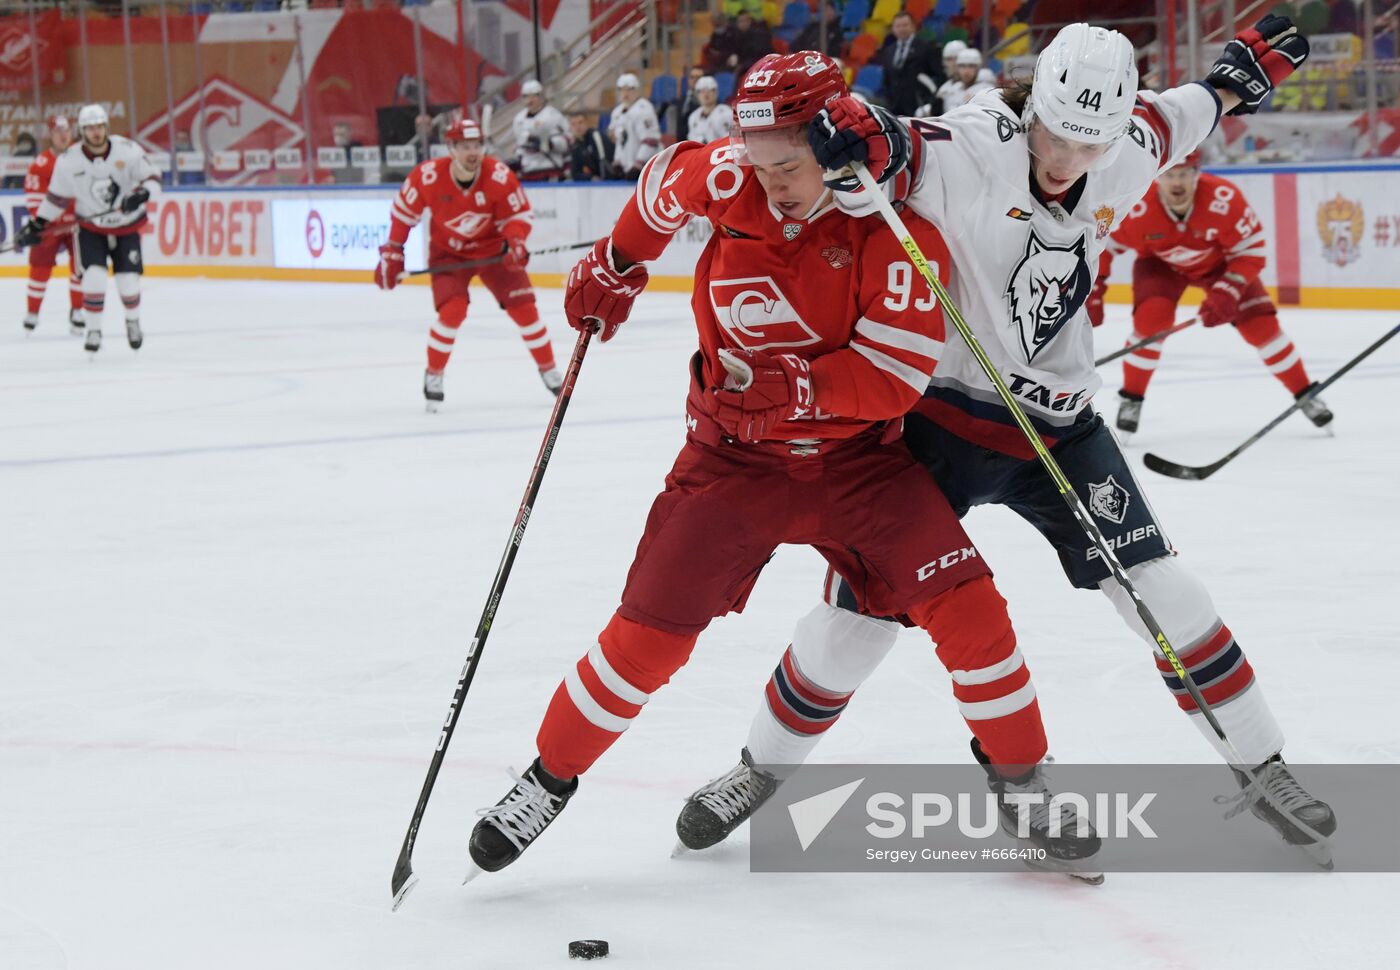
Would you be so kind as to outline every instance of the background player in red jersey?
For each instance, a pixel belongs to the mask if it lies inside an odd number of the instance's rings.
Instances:
[[[876,220],[857,220],[837,208],[807,141],[806,126],[828,100],[848,94],[840,69],[825,55],[801,52],[762,58],[744,79],[737,101],[735,141],[681,142],[649,160],[613,232],[576,266],[569,279],[565,309],[574,328],[600,326],[602,341],[611,338],[648,280],[646,267],[693,216],[707,218],[716,229],[696,268],[692,305],[701,344],[691,364],[687,441],[652,508],[617,611],[553,695],[537,737],[538,756],[500,803],[482,813],[470,839],[471,858],[483,870],[496,871],[513,862],[563,809],[583,773],[618,739],[656,691],[685,663],[711,619],[742,608],[762,568],[779,543],[810,544],[849,580],[864,605],[931,631],[940,661],[957,672],[1002,669],[1014,683],[999,716],[967,720],[993,765],[1019,777],[1044,756],[1046,745],[1039,709],[1003,602],[986,566],[931,478],[899,440],[900,419],[925,389],[943,346],[942,310],[892,234]],[[824,718],[837,718],[853,686],[844,659],[816,668],[789,659],[790,684]],[[930,223],[909,213],[911,231],[936,265],[948,267],[948,248]],[[1063,851],[1082,861],[1097,851],[1099,839],[1066,817]],[[833,617],[859,655],[864,616]]]
[[[425,208],[432,211],[429,232],[429,265],[445,265],[476,260],[499,260],[477,267],[433,274],[432,291],[438,317],[429,334],[423,392],[430,412],[444,400],[443,377],[458,330],[467,315],[470,282],[478,276],[517,326],[548,390],[557,395],[562,384],[545,323],[540,320],[535,295],[525,268],[530,255],[525,242],[532,228],[529,199],[508,165],[484,153],[482,134],[476,122],[465,117],[449,126],[444,136],[450,155],[420,163],[405,180],[391,207],[390,240],[380,247],[374,281],[382,289],[394,289],[404,271],[403,247],[412,228],[421,221]]]
[[[1259,278],[1265,264],[1265,238],[1261,223],[1237,186],[1222,177],[1200,172],[1200,152],[1192,152],[1183,163],[1163,173],[1156,181],[1156,189],[1139,202],[1112,236],[1113,246],[1102,255],[1090,315],[1095,326],[1103,322],[1102,296],[1114,251],[1138,253],[1133,270],[1133,332],[1128,342],[1135,342],[1173,326],[1179,301],[1187,286],[1199,286],[1207,291],[1198,316],[1206,328],[1231,322],[1249,344],[1256,348],[1263,363],[1297,399],[1313,386],[1297,351],[1280,326],[1275,307]],[[1117,428],[1130,434],[1138,429],[1143,399],[1161,356],[1163,341],[1142,348],[1125,358]],[[1320,398],[1305,398],[1300,409],[1320,428],[1331,422],[1334,416]]]
[[[76,257],[74,241],[76,219],[71,202],[64,214],[49,226],[40,242],[28,249],[29,274],[27,297],[27,310],[23,323],[25,331],[33,331],[38,323],[38,316],[46,288],[60,251],[67,250],[69,266],[70,330],[77,335],[84,330],[82,272]],[[57,114],[48,120],[50,147],[41,152],[30,165],[24,182],[26,207],[31,217],[35,216],[48,190],[56,159],[73,143],[73,132],[69,119]]]

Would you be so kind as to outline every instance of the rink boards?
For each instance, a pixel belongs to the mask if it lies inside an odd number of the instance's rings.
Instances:
[[[389,226],[389,205],[397,186],[172,188],[151,204],[143,254],[151,275],[368,282]],[[1332,165],[1214,170],[1241,187],[1268,231],[1269,253],[1263,279],[1283,306],[1400,309],[1400,179],[1400,165]],[[632,189],[628,185],[529,185],[535,215],[534,250],[595,239],[608,232]],[[652,268],[652,288],[689,291],[692,272],[710,233],[709,225],[697,219],[686,226]],[[538,285],[558,286],[581,250],[535,256],[529,268]],[[11,239],[26,215],[21,192],[0,193],[0,240]],[[1116,259],[1108,299],[1128,303],[1131,258]],[[416,230],[410,239],[408,269],[422,268],[424,232]],[[0,275],[22,275],[24,254],[0,253]]]

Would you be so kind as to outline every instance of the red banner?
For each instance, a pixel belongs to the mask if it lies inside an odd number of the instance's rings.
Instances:
[[[41,84],[60,82],[63,78],[66,50],[60,15],[57,10],[51,10],[34,18],[33,32],[28,14],[0,17],[0,90],[32,90],[34,86],[36,58],[38,63],[38,75]]]

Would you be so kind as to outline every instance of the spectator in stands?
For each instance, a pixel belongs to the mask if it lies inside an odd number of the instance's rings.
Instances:
[[[689,137],[688,133],[689,117],[700,105],[696,85],[701,78],[706,76],[705,71],[699,65],[689,69],[684,98],[679,103],[678,111],[677,140],[685,140]]]
[[[797,34],[791,47],[792,51],[810,50],[823,52],[835,59],[840,57],[843,45],[843,34],[840,24],[840,11],[834,2],[828,2],[823,6],[826,32],[826,47],[821,46],[822,21],[821,17],[815,17]]]
[[[730,59],[728,67],[735,72],[736,78],[742,78],[757,60],[775,50],[767,24],[746,12],[742,12],[735,19],[736,48]]]
[[[728,70],[737,51],[738,40],[734,28],[723,13],[717,12],[712,15],[712,33],[701,53],[701,61],[702,73],[712,73],[723,70]]]
[[[197,185],[205,183],[205,174],[203,169],[191,170],[180,170],[179,158],[181,154],[195,151],[190,134],[187,130],[177,130],[175,146],[176,156],[177,183],[181,185]]]
[[[902,11],[892,21],[890,33],[880,54],[880,62],[884,68],[884,82],[880,93],[892,113],[901,116],[913,116],[920,105],[927,102],[937,90],[942,80],[938,56],[932,44],[917,37],[914,17]],[[929,80],[920,81],[920,74]]]
[[[613,155],[612,142],[590,125],[587,113],[580,111],[574,111],[569,114],[570,140],[570,178],[574,181],[595,181],[607,179],[611,173]]]
[[[415,119],[415,130],[414,145],[420,163],[431,158],[431,147],[441,143],[440,131],[432,115],[420,114]]]
[[[365,182],[364,171],[354,166],[351,156],[352,149],[360,146],[360,142],[354,139],[352,125],[347,122],[335,122],[332,127],[332,137],[333,145],[344,150],[346,156],[344,165],[330,170],[331,179],[337,184],[356,184]]]
[[[38,154],[37,142],[32,134],[22,131],[16,137],[12,153],[13,157],[32,157]],[[25,175],[20,175],[6,176],[0,186],[6,189],[19,189],[24,187]]]

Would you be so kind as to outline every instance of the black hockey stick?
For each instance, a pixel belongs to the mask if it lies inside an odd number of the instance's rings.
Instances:
[[[503,249],[499,254],[489,257],[455,263],[437,265],[403,274],[404,277],[410,277],[451,272],[475,268],[500,262],[507,255],[507,249]],[[529,256],[545,255],[592,246],[596,245],[596,241],[568,244],[531,251]]]
[[[1394,336],[1400,331],[1400,323],[1384,335],[1256,432],[1225,456],[1213,463],[1203,466],[1188,466],[1165,460],[1152,453],[1148,453],[1143,457],[1146,467],[1160,474],[1184,480],[1203,480],[1215,473],[1264,436],[1302,406],[1303,402],[1318,394],[1337,380]]]
[[[947,317],[953,324],[1040,460],[1083,531],[1090,539],[1115,580],[1133,601],[1138,617],[1229,755],[1231,764],[1236,765],[1252,779],[1250,785],[1260,797],[1285,814],[1298,829],[1308,835],[1319,846],[1330,846],[1330,841],[1275,801],[1262,786],[1226,733],[1212,709],[1133,583],[1115,552],[1092,519],[1088,510],[964,319],[959,309],[932,269],[900,216],[864,164],[857,161],[851,166],[884,220],[896,236],[914,266],[933,292]]]
[[[412,870],[411,857],[422,818],[479,662],[558,436],[592,333],[585,329],[579,335],[552,412],[548,428],[528,480],[523,498],[451,700],[447,714],[392,875],[393,910],[397,910],[417,881]]]
[[[1149,336],[1102,357],[1094,361],[1094,366],[1098,367],[1127,355],[1139,349],[1161,341],[1170,335],[1190,327],[1197,323],[1199,318],[1194,317],[1163,330]]]

